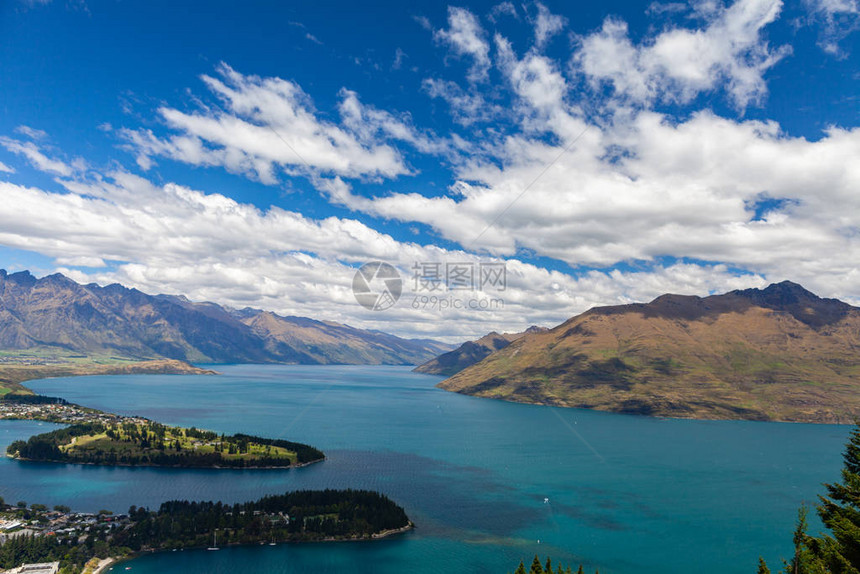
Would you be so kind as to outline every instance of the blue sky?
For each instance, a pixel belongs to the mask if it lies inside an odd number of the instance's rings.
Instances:
[[[824,295],[859,301],[858,245],[858,99],[857,30],[860,14],[857,0],[634,2],[319,3],[221,2],[127,2],[12,0],[0,4],[0,257],[0,268],[65,273],[80,281],[118,282],[150,292],[180,293],[239,307],[247,305],[413,335],[456,338],[559,322],[594,305],[646,300],[667,291],[701,295],[791,278]],[[504,292],[444,293],[445,298],[505,300],[493,310],[425,308],[412,290],[384,314],[356,304],[349,287],[356,266],[373,259],[398,266],[408,286],[414,262],[507,262],[508,281]]]

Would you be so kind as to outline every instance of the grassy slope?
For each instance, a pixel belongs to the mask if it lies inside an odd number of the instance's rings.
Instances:
[[[129,439],[128,435],[120,424],[113,429],[116,433],[116,438],[109,438],[106,433],[74,437],[71,443],[60,447],[62,451],[73,456],[77,454],[86,456],[87,452],[116,452],[119,456],[124,455],[137,458],[147,455],[156,454],[161,451],[154,447],[144,448]],[[238,460],[243,459],[247,462],[252,462],[264,456],[280,459],[289,459],[292,465],[298,464],[297,453],[281,447],[274,446],[268,447],[255,443],[250,443],[246,453],[238,453],[231,454],[227,451],[221,452],[221,458],[228,460]],[[197,454],[207,454],[217,452],[216,447],[208,441],[201,439],[197,439],[186,436],[181,427],[168,427],[165,432],[164,442],[171,445],[178,440],[180,444],[181,450],[185,452],[193,452]],[[144,427],[139,424],[135,426],[139,434]],[[175,452],[172,448],[168,447],[167,452]],[[214,442],[220,442],[219,438]]]
[[[549,331],[520,340],[439,384],[444,389],[475,395],[516,401],[665,416],[697,418],[727,418],[848,423],[860,414],[860,333],[856,316],[816,330],[788,315],[753,306],[743,310],[690,320],[649,316],[635,312],[610,314],[589,311]]]
[[[12,392],[23,394],[33,394],[31,390],[20,384],[26,381],[52,377],[112,374],[214,374],[213,371],[198,368],[181,361],[166,359],[141,361],[137,360],[115,357],[46,354],[46,351],[0,352],[0,357],[9,362],[0,362],[0,395]]]

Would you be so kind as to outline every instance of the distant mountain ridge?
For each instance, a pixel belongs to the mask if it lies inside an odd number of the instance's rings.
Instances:
[[[820,298],[799,285],[786,281],[761,289],[738,290],[707,297],[663,295],[648,303],[593,308],[547,331],[519,339],[441,382],[439,387],[466,394],[524,402],[673,417],[746,419],[849,423],[860,414],[860,309],[838,300]]]
[[[415,368],[414,371],[419,373],[451,376],[464,369],[479,362],[494,352],[502,349],[527,334],[544,332],[549,329],[533,326],[522,332],[514,333],[498,333],[494,331],[476,340],[466,342],[456,349],[443,354]]]
[[[10,274],[0,269],[0,350],[53,348],[82,353],[105,353],[140,359],[166,358],[192,362],[225,363],[369,364],[419,364],[440,353],[449,350],[450,346],[431,340],[411,340],[376,331],[358,329],[341,324],[298,317],[282,317],[273,313],[254,309],[232,310],[210,302],[194,303],[183,296],[151,295],[116,284],[102,287],[96,284],[81,285],[59,273],[38,279],[26,271]]]

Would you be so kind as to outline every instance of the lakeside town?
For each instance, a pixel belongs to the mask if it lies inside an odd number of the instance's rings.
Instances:
[[[108,510],[93,512],[73,512],[68,506],[58,505],[50,509],[45,505],[21,501],[9,506],[0,497],[0,570],[0,574],[99,574],[114,560],[150,551],[184,549],[252,544],[274,544],[287,542],[355,540],[374,540],[405,532],[413,526],[402,508],[383,495],[372,491],[327,489],[322,491],[301,491],[265,496],[259,500],[241,503],[170,501],[164,503],[156,510],[131,505],[127,514],[115,514]]]
[[[0,497],[0,546],[18,540],[20,546],[49,546],[80,550],[76,553],[91,555],[84,563],[82,572],[86,574],[98,574],[116,560],[110,556],[117,553],[109,546],[117,531],[126,530],[132,526],[133,522],[127,513],[114,515],[110,510],[102,510],[96,513],[74,512],[67,506],[57,505],[51,509],[41,504],[28,505],[24,500],[12,505],[6,504]],[[9,570],[0,570],[0,574],[57,574],[60,570],[60,560],[48,562],[23,563]],[[40,544],[40,539],[46,543]]]
[[[33,420],[61,424],[79,424],[90,423],[111,424],[124,423],[145,424],[150,420],[137,416],[127,416],[104,412],[69,403],[62,399],[43,397],[51,402],[31,402],[4,400],[0,400],[0,419],[21,420]]]

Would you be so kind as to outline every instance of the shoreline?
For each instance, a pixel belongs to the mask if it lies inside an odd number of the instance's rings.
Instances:
[[[108,567],[112,566],[120,561],[122,559],[119,557],[108,557],[99,561],[98,566],[93,570],[91,574],[103,574]]]
[[[375,540],[379,540],[400,534],[407,532],[415,528],[415,525],[410,520],[407,525],[398,529],[392,529],[384,531],[371,535],[371,539]]]
[[[359,537],[355,536],[338,538],[334,537],[329,537],[310,540],[286,540],[276,542],[276,545],[293,544],[302,544],[360,542],[372,542],[389,538],[412,530],[416,528],[413,522],[410,520],[407,525],[397,529],[391,529]],[[186,550],[193,551],[209,550],[207,546],[193,546],[195,547],[152,549],[143,549],[126,557],[126,559],[132,559],[140,556],[144,554],[152,554],[165,552],[182,551]],[[264,541],[259,542],[237,543],[224,543],[217,548],[268,546],[271,544]]]
[[[287,470],[301,468],[325,461],[327,457],[313,461],[286,466],[252,466],[244,467],[222,466],[194,466],[172,465],[162,465],[147,463],[136,464],[124,463],[103,463],[71,461],[51,460],[43,460],[31,459],[19,457],[6,453],[5,457],[21,462],[49,463],[54,464],[68,464],[113,467],[144,468],[198,469],[201,470],[233,470],[237,471],[248,470]],[[1,420],[31,420],[35,421],[38,419],[0,419]]]
[[[459,395],[478,399],[491,400],[523,405],[579,410],[607,414],[667,420],[716,422],[723,421],[759,423],[804,424],[840,426],[852,426],[854,422],[839,422],[819,420],[804,420],[768,418],[718,417],[696,416],[686,416],[663,414],[649,414],[630,411],[622,411],[603,408],[578,406],[559,403],[540,402],[525,400],[514,397],[492,396],[484,396],[446,388],[440,385],[443,381],[434,386],[441,390]]]
[[[0,365],[0,389],[7,388],[11,394],[38,395],[34,391],[23,384],[30,381],[67,377],[134,374],[204,375],[215,375],[220,374],[214,370],[197,367],[188,362],[172,359],[152,359],[125,363],[109,364],[92,362],[82,364],[68,363],[37,365],[29,365],[9,363]]]

